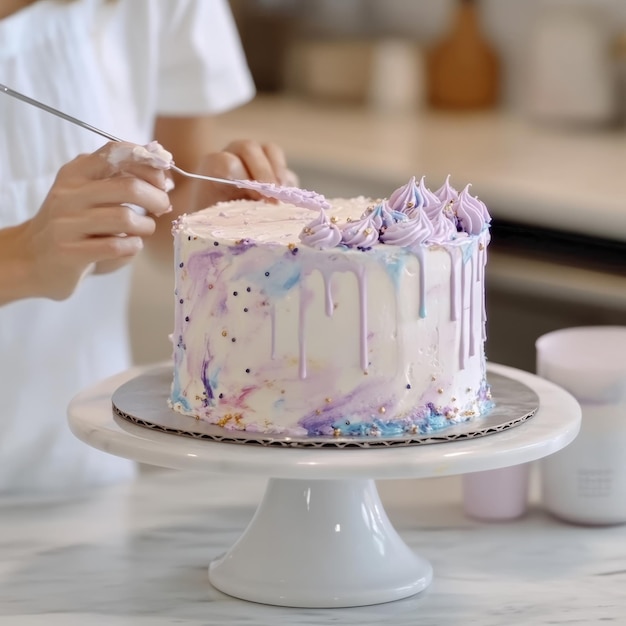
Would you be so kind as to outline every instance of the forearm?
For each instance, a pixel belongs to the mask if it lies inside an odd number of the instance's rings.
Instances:
[[[25,225],[19,225],[0,230],[0,306],[22,299],[37,296],[37,290],[35,286],[33,264],[29,257],[25,233]]]

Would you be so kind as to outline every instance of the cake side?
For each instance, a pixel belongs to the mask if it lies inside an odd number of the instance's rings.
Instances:
[[[311,211],[290,206],[238,200],[180,218],[174,228],[176,259],[176,298],[174,344],[174,375],[170,403],[175,410],[232,429],[300,436],[396,435],[405,432],[428,432],[478,416],[489,403],[484,354],[484,272],[489,231],[482,225],[476,234],[446,230],[446,240],[405,244],[407,227],[394,230],[389,212],[385,228],[371,199],[331,200],[331,211],[312,220]],[[409,210],[419,204],[407,197],[417,186],[403,188],[397,202]],[[386,232],[387,242],[378,240]],[[427,234],[433,241],[434,228]]]

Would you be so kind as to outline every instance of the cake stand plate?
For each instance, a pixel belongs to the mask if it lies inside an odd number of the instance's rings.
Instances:
[[[574,439],[580,427],[580,407],[572,396],[555,385],[526,372],[499,365],[489,365],[488,375],[496,374],[518,381],[536,392],[540,406],[533,418],[497,434],[431,445],[382,448],[294,448],[236,445],[173,434],[136,425],[112,414],[112,395],[121,385],[155,368],[133,369],[106,380],[76,395],[68,409],[70,427],[76,436],[95,448],[136,461],[178,469],[193,469],[216,473],[257,474],[269,476],[267,490],[250,524],[238,541],[209,567],[209,579],[217,589],[239,598],[276,605],[313,608],[361,606],[405,598],[426,589],[433,577],[430,562],[411,551],[392,526],[379,499],[374,479],[431,477],[494,469],[531,461],[558,451]]]
[[[171,365],[160,368],[154,368],[133,378],[119,387],[112,396],[113,411],[118,416],[134,424],[159,431],[195,438],[227,443],[281,447],[332,448],[368,448],[432,444],[479,437],[497,433],[520,424],[534,415],[539,405],[539,398],[531,388],[519,381],[510,377],[490,372],[489,379],[495,407],[487,414],[477,419],[453,425],[443,430],[426,433],[404,433],[394,436],[352,436],[300,437],[276,434],[252,433],[244,431],[230,430],[173,411],[167,405],[173,373]]]

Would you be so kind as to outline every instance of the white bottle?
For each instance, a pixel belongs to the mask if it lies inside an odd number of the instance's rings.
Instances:
[[[607,21],[602,2],[577,0],[543,0],[529,37],[527,50],[526,109],[532,119],[541,121],[595,125],[607,124],[615,120],[617,112],[617,79],[611,52],[611,44]]]

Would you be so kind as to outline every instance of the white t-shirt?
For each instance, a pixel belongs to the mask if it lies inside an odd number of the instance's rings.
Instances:
[[[71,2],[40,0],[0,22],[0,82],[127,140],[143,144],[151,140],[155,116],[218,113],[251,99],[254,89],[228,5],[221,0],[75,0]],[[134,463],[95,450],[72,435],[67,424],[67,404],[82,389],[129,367],[127,312],[130,269],[85,279],[71,298],[62,302],[31,298],[0,306],[0,491],[53,490],[118,481],[134,475]],[[37,212],[60,166],[80,153],[96,150],[105,139],[0,93],[0,228],[22,223]]]

